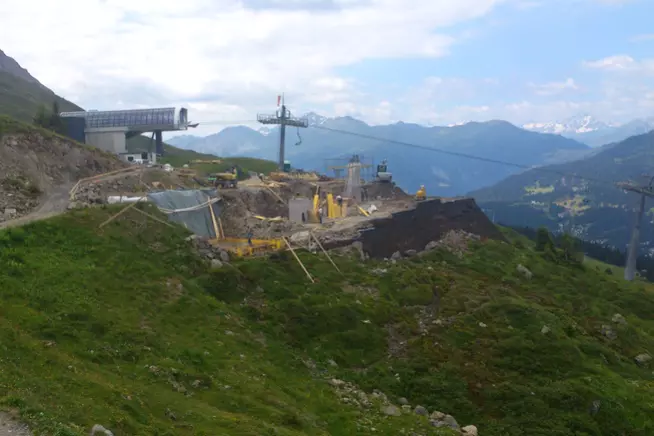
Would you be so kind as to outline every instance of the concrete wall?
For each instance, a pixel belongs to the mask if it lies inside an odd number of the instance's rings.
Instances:
[[[373,220],[373,228],[362,231],[359,239],[363,244],[363,249],[372,258],[390,258],[395,251],[403,252],[411,249],[422,251],[429,242],[438,240],[450,230],[461,230],[487,238],[504,240],[503,236],[476,204],[473,198],[464,198],[459,200],[442,202],[438,200],[430,200],[418,203],[416,208],[396,213],[389,218]]]
[[[313,203],[311,199],[305,198],[291,198],[288,203],[289,205],[289,220],[296,222],[302,222],[302,214],[303,212],[308,219],[307,212],[313,210]]]
[[[86,143],[106,151],[118,154],[121,153],[126,153],[126,140],[125,131],[107,130],[93,129],[95,130],[87,130],[86,135]]]
[[[439,199],[426,201],[418,203],[415,209],[411,209],[393,214],[391,218],[375,220],[373,228],[361,233],[361,241],[363,245],[363,249],[371,258],[388,258],[396,251],[404,252],[411,249],[422,251],[429,242],[438,240],[447,232],[453,230],[461,230],[487,238],[504,239],[499,231],[479,208],[471,197],[457,200],[443,202]]]

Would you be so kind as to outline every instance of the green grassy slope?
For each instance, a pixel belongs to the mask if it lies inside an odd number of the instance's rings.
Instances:
[[[374,434],[357,428],[358,409],[341,404],[324,379],[311,372],[300,359],[301,353],[245,317],[245,312],[237,302],[224,303],[210,295],[222,273],[207,278],[205,265],[194,254],[181,228],[175,231],[151,221],[146,224],[139,214],[131,213],[119,223],[98,231],[97,226],[110,215],[108,210],[82,210],[65,216],[0,233],[0,342],[4,349],[0,374],[0,406],[20,411],[24,419],[52,435],[85,435],[93,424],[101,423],[119,435],[225,435]],[[409,416],[390,420],[375,412],[368,423],[384,434],[394,434],[402,428],[428,428],[428,421]],[[292,282],[305,289],[299,274]]]
[[[55,100],[59,102],[61,111],[70,111],[81,110],[78,106],[58,96],[53,92],[34,83],[29,82],[5,72],[0,71],[0,115],[8,115],[25,122],[31,123],[39,105],[44,104],[50,107]]]
[[[116,435],[397,434],[429,424],[412,416],[393,418],[341,404],[324,379],[332,377],[353,381],[368,392],[379,388],[394,400],[401,396],[428,408],[453,414],[461,424],[475,423],[483,436],[542,435],[649,435],[654,433],[654,379],[651,366],[640,367],[633,361],[637,354],[654,352],[654,293],[646,283],[624,284],[617,278],[588,269],[551,263],[531,249],[528,240],[510,235],[513,243],[479,242],[462,259],[443,251],[395,264],[360,263],[350,257],[336,257],[342,276],[322,256],[300,254],[318,282],[311,286],[291,255],[238,262],[210,272],[194,253],[184,231],[160,225],[132,211],[100,231],[96,228],[115,208],[74,211],[65,216],[0,233],[0,342],[4,349],[0,379],[0,407],[19,409],[25,419],[51,434],[81,435],[96,422],[112,428]],[[515,270],[519,262],[535,274],[530,281]],[[617,335],[613,340],[600,333],[605,324]],[[616,312],[625,316],[626,325],[611,322]]]

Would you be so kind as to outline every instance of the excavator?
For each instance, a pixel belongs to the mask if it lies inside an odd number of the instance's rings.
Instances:
[[[207,180],[217,188],[236,188],[238,183],[238,168],[234,165],[229,171],[210,174]]]

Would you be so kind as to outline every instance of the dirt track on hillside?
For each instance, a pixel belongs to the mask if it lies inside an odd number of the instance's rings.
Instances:
[[[0,436],[32,436],[33,434],[29,429],[27,425],[16,422],[9,414],[0,411]]]
[[[44,197],[41,204],[34,212],[19,218],[7,221],[0,222],[0,229],[25,225],[31,222],[52,217],[63,213],[67,210],[69,202],[69,192],[72,187],[72,184],[67,184],[54,189],[52,192]]]

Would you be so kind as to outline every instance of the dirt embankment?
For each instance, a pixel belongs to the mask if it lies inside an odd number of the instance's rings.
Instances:
[[[52,135],[46,135],[36,130],[32,132],[16,134],[6,133],[0,137],[0,223],[19,218],[43,209],[43,214],[49,214],[66,209],[68,200],[65,194],[79,179],[125,167],[127,164],[115,157],[99,150],[82,146],[72,141]]]
[[[288,207],[286,203],[280,202],[276,195],[265,189],[248,189],[224,190],[218,191],[222,198],[222,209],[220,217],[225,235],[231,237],[246,237],[248,230],[252,230],[253,234],[256,238],[274,238],[293,231],[299,225],[288,221]],[[281,217],[285,220],[277,222],[273,222],[256,218],[256,216],[268,218]],[[287,202],[288,192],[276,192],[279,196]]]

